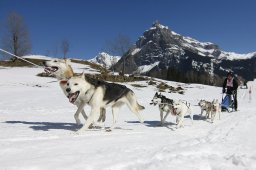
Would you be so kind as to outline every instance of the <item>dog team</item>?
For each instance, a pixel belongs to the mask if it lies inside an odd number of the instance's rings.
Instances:
[[[85,120],[85,124],[83,126],[78,132],[81,132],[86,130],[93,125],[98,124],[102,125],[105,121],[106,117],[106,108],[111,107],[112,111],[113,121],[112,125],[107,131],[114,129],[121,106],[127,105],[130,110],[136,115],[141,123],[145,122],[139,112],[145,108],[139,104],[135,95],[133,91],[125,86],[120,84],[112,83],[91,78],[87,76],[83,73],[79,76],[75,76],[69,59],[55,59],[48,61],[44,61],[43,64],[45,68],[45,72],[54,76],[59,80],[59,83],[62,90],[71,103],[77,106],[77,110],[74,116],[75,120],[77,124],[82,124],[79,118],[80,112]],[[193,121],[193,116],[191,106],[188,102],[181,100],[175,101],[166,97],[160,93],[156,93],[152,100],[151,104],[158,105],[160,111],[160,115],[161,125],[163,125],[167,117],[170,113],[176,117],[177,128],[183,127],[184,116],[189,112],[192,123]],[[215,99],[211,102],[209,102],[204,100],[200,100],[199,105],[201,108],[201,116],[205,110],[206,114],[206,118],[211,118],[211,122],[213,122],[217,113],[220,119],[220,105],[217,99]],[[85,105],[89,105],[92,109],[88,117],[84,110]]]

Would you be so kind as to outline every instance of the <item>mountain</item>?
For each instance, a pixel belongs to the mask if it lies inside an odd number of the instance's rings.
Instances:
[[[119,56],[112,56],[104,52],[102,52],[98,54],[95,58],[88,60],[89,61],[100,65],[106,68],[109,68],[118,62],[121,57]]]
[[[142,74],[164,79],[186,82],[195,82],[209,84],[219,84],[228,71],[232,70],[241,80],[252,80],[256,75],[256,52],[245,54],[239,54],[231,52],[226,52],[221,50],[218,45],[210,42],[200,42],[192,38],[183,36],[174,32],[167,27],[162,25],[158,22],[155,22],[150,29],[146,30],[139,38],[134,46],[128,50],[128,51],[117,63],[114,68],[119,71],[123,71],[123,65],[125,66],[124,71],[125,73],[136,74]]]

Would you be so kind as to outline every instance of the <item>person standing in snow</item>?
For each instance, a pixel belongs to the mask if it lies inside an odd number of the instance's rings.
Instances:
[[[237,98],[237,94],[238,82],[234,79],[233,74],[232,72],[228,72],[227,77],[227,79],[226,77],[223,83],[223,88],[222,92],[228,94],[226,95],[231,95],[229,96],[233,95],[234,101],[234,108],[237,112],[237,105],[238,107]]]

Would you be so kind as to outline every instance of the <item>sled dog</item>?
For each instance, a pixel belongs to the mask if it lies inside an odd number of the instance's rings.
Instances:
[[[182,100],[178,100],[180,101],[175,101],[173,105],[174,111],[175,109],[176,117],[176,122],[177,126],[176,127],[178,128],[183,127],[183,123],[185,114],[188,113],[190,114],[190,117],[193,124],[193,116],[191,107],[190,103],[187,102]]]
[[[208,117],[209,119],[211,115],[212,103],[208,101],[204,100],[201,99],[198,104],[200,106],[201,110],[201,114],[200,114],[202,117],[204,110],[206,113],[206,120]]]
[[[211,121],[213,124],[216,114],[220,115],[219,116],[219,120],[220,120],[221,108],[221,106],[218,100],[219,99],[214,99],[211,104],[212,105],[211,110]]]
[[[126,87],[126,86],[114,83],[110,83],[103,81],[87,77],[82,72],[82,75],[70,78],[67,82],[67,86],[66,91],[68,95],[70,102],[73,103],[79,100],[80,104],[76,113],[76,114],[80,112],[83,108],[86,103],[91,107],[91,112],[87,120],[84,125],[79,131],[87,130],[90,124],[94,122],[99,116],[100,108],[105,108],[108,106],[112,107],[113,123],[111,127],[110,130],[114,128],[116,123],[119,110],[122,105],[126,104],[131,111],[138,117],[141,123],[145,122],[139,112],[145,108],[138,104],[136,97],[133,91]]]
[[[71,61],[68,59],[55,59],[48,61],[44,61],[43,64],[45,68],[45,72],[56,77],[59,81],[60,86],[66,97],[68,97],[68,93],[66,91],[67,80],[74,76],[74,73],[72,68],[70,64],[71,64]],[[101,110],[101,115],[98,121],[99,122],[105,122],[105,119],[106,111],[103,107]],[[82,123],[81,122],[79,118],[79,113],[78,113],[74,115],[75,120],[78,125]],[[78,108],[80,104],[82,102],[78,99],[72,104],[75,104]],[[81,111],[81,112],[85,120],[87,120],[87,116],[83,108]]]
[[[174,101],[173,100],[168,98],[160,93],[158,93],[156,92],[152,100],[150,101],[153,102],[149,104],[158,105],[160,113],[160,125],[163,125],[167,117],[171,112],[172,115],[176,115],[175,110],[174,112],[173,105]],[[164,113],[165,111],[165,115],[164,117]]]

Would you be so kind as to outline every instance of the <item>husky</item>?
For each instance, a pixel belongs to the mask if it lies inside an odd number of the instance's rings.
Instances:
[[[218,100],[219,99],[214,99],[211,104],[212,105],[211,110],[211,121],[213,124],[216,114],[220,115],[219,116],[219,120],[220,120],[221,106]]]
[[[95,121],[99,117],[100,108],[105,108],[109,106],[112,108],[113,123],[109,130],[110,132],[114,128],[116,123],[119,110],[122,105],[126,104],[131,111],[138,117],[141,123],[145,122],[139,112],[145,108],[138,103],[136,97],[133,91],[125,86],[119,84],[113,83],[109,83],[104,81],[98,80],[92,78],[86,77],[83,72],[80,76],[72,77],[67,81],[67,86],[66,91],[68,94],[70,102],[73,103],[79,100],[80,104],[76,113],[79,113],[83,108],[86,103],[91,107],[91,112],[87,120],[84,125],[79,131],[80,132],[88,129],[89,125]]]
[[[176,115],[176,124],[177,124],[176,128],[184,127],[183,126],[183,122],[185,114],[188,113],[190,114],[190,117],[193,124],[193,116],[191,107],[190,103],[187,102],[182,100],[178,100],[180,101],[176,101],[173,103],[173,107],[175,111]]]
[[[66,91],[67,80],[74,76],[74,74],[73,70],[71,66],[71,61],[68,59],[55,59],[48,61],[44,61],[43,64],[45,68],[44,71],[49,74],[52,75],[59,80],[59,84],[66,97],[68,97],[68,93]],[[98,122],[103,123],[105,122],[106,115],[106,111],[103,107],[101,110],[101,115],[98,121]],[[81,123],[79,116],[80,113],[76,113],[74,116],[76,123],[76,124],[80,125]],[[88,118],[83,108],[81,111],[81,112],[85,120]],[[78,107],[80,107],[79,106],[81,102],[78,100],[72,103]]]
[[[175,110],[174,112],[173,106],[174,100],[168,98],[160,93],[158,93],[156,92],[152,100],[150,101],[153,102],[149,104],[158,105],[160,113],[160,122],[161,127],[164,123],[167,117],[171,112],[172,115],[176,115]],[[164,112],[166,113],[164,117]]]
[[[206,112],[206,120],[208,117],[209,119],[211,115],[212,103],[208,101],[204,100],[201,99],[198,104],[199,105],[201,109],[201,113],[200,116],[202,116],[204,111]]]

